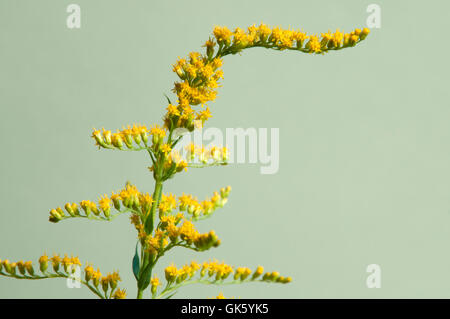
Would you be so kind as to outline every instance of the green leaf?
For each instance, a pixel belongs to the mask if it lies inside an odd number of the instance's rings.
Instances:
[[[153,219],[151,215],[149,215],[148,214],[147,219],[145,222],[145,231],[148,233],[152,233],[153,229]]]
[[[136,245],[135,254],[132,261],[132,265],[133,273],[137,281],[139,276],[140,264],[140,260],[138,252],[138,248],[139,240]]]
[[[171,166],[167,172],[163,177],[163,179],[164,181],[171,177],[172,177],[176,170],[176,166],[177,166],[175,162],[173,162]]]
[[[166,98],[169,104],[172,104],[169,98],[165,93],[164,95]]]
[[[145,289],[149,286],[150,282],[150,276],[152,269],[152,265],[150,264],[148,264],[141,274],[141,275],[138,281],[138,285],[139,289],[143,290]]]

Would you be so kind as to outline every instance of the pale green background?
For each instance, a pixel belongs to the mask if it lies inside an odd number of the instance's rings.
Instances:
[[[197,255],[179,249],[162,259],[162,267],[173,261],[180,265],[194,256],[199,262],[214,256],[231,264],[254,266],[259,264],[293,277],[291,285],[252,284],[226,287],[200,286],[183,289],[177,297],[211,297],[222,291],[226,296],[264,298],[347,298],[450,297],[450,181],[448,57],[450,46],[448,38],[449,1],[166,1],[114,1],[110,0],[44,1],[1,0],[0,5],[0,177],[0,258],[36,260],[43,251],[74,254],[99,266],[104,272],[119,269],[131,297],[136,295],[130,263],[136,239],[134,229],[125,215],[110,223],[70,220],[56,225],[48,222],[48,210],[69,201],[94,200],[100,194],[121,188],[127,178],[141,189],[152,190],[152,180],[146,168],[149,164],[146,154],[97,150],[90,137],[92,127],[120,128],[123,124],[160,122],[166,103],[162,93],[169,93],[176,76],[170,70],[177,57],[199,49],[215,25],[246,26],[263,21],[272,25],[291,26],[315,33],[338,28],[346,30],[365,26],[367,4],[380,3],[382,10],[382,27],[356,48],[320,56],[253,49],[225,60],[223,86],[211,108],[214,116],[207,125],[217,127],[280,127],[280,169],[277,175],[260,175],[258,165],[239,165],[190,171],[167,183],[166,190],[178,194],[186,190],[202,198],[221,186],[232,185],[233,189],[228,206],[211,219],[198,225],[202,232],[214,228],[224,243],[219,248]],[[88,289],[67,289],[64,280],[24,281],[0,278],[0,298],[91,298]],[[65,26],[66,8],[72,2],[82,6],[82,29],[70,30]],[[375,262],[382,267],[382,289],[366,288],[366,266]]]

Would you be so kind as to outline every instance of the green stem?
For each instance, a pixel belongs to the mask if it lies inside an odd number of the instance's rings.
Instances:
[[[0,271],[0,275],[16,279],[34,280],[38,280],[54,278],[68,278],[69,276],[65,274],[63,274],[59,272],[55,274],[44,274],[44,276],[35,275],[31,276],[27,275],[13,275],[5,273],[4,273]],[[85,280],[78,279],[79,282],[84,285],[88,288],[101,299],[105,299],[98,289],[97,288],[90,285],[89,282],[83,281]]]
[[[87,215],[73,215],[75,216],[68,215],[62,216],[61,220],[64,220],[74,218],[86,218],[90,220],[103,221],[112,221],[119,216],[126,213],[131,212],[139,213],[139,212],[129,208],[126,209],[121,211],[120,211],[115,214],[110,215],[109,217],[105,217],[93,215],[85,216]]]
[[[164,161],[164,157],[158,156],[154,157],[151,151],[149,151],[154,167],[155,171],[154,177],[155,181],[155,186],[154,191],[152,196],[153,202],[149,213],[144,222],[144,229],[147,234],[152,234],[154,229],[156,213],[161,199],[162,193],[163,183]],[[138,286],[137,299],[142,299],[143,295],[143,289],[139,288],[139,283],[144,270],[151,266],[149,273],[145,275],[151,277],[152,270],[157,260],[150,256],[143,246],[141,246],[141,256],[143,256],[142,261],[140,267]],[[168,142],[171,146],[172,140],[172,130],[170,130],[168,138]]]
[[[154,202],[153,201],[152,206],[150,212],[150,213],[145,223],[145,229],[147,233],[147,234],[151,234],[153,231],[156,212],[157,208],[158,208],[162,192],[163,182],[159,179],[157,179],[155,183],[155,187],[154,192],[152,197]]]
[[[162,192],[163,183],[159,177],[156,179],[154,192],[152,197],[154,201],[151,208],[150,212],[145,223],[145,229],[147,234],[151,234],[153,231],[156,212],[161,198]],[[149,264],[154,262],[147,252],[144,252],[144,247],[141,247],[142,251],[141,252],[144,256],[141,267],[141,272],[145,269],[146,269]],[[143,294],[143,290],[138,287],[137,299],[142,299]],[[151,278],[151,273],[149,275]],[[141,273],[140,276],[143,274]]]

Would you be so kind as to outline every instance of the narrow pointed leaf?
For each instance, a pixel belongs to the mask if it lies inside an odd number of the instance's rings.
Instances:
[[[138,250],[138,248],[139,240],[136,245],[135,254],[132,261],[132,265],[133,273],[137,281],[138,280],[139,280],[140,261]]]
[[[169,98],[165,93],[164,95],[166,98],[169,104],[172,104]]]
[[[148,264],[150,265],[147,265],[142,272],[138,281],[138,285],[139,289],[143,290],[147,288],[149,286],[150,282],[150,276],[152,269],[152,265]]]

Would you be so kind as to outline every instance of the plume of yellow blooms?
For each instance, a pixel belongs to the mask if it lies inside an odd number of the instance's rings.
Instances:
[[[237,27],[233,32],[226,27],[216,26],[213,31],[214,38],[205,42],[206,52],[203,56],[200,52],[191,52],[187,58],[179,58],[173,66],[173,70],[181,80],[174,84],[173,92],[177,95],[177,104],[169,103],[165,119],[165,125],[169,130],[175,127],[181,127],[190,130],[194,129],[194,120],[200,121],[201,125],[212,116],[209,109],[197,111],[193,110],[191,106],[204,105],[217,97],[217,89],[220,85],[218,81],[223,78],[222,64],[224,56],[238,53],[245,49],[256,47],[262,47],[277,50],[293,50],[308,53],[323,54],[332,50],[338,50],[353,46],[365,39],[370,32],[369,28],[357,29],[349,33],[342,33],[339,29],[334,32],[322,33],[320,37],[316,35],[308,35],[304,32],[299,30],[283,29],[277,26],[272,28],[264,24],[258,26],[252,25],[245,30]]]
[[[290,283],[292,278],[281,276],[277,271],[265,272],[263,267],[259,266],[254,270],[247,267],[235,267],[213,260],[199,264],[194,261],[179,268],[172,264],[164,269],[166,285],[157,291],[161,284],[157,275],[152,273],[159,259],[172,249],[178,247],[199,251],[203,251],[221,245],[215,231],[200,233],[194,223],[211,216],[217,208],[221,208],[227,203],[231,187],[225,187],[213,192],[212,196],[201,201],[191,194],[183,194],[178,197],[170,193],[163,193],[163,184],[178,173],[186,171],[188,167],[207,167],[227,164],[229,155],[226,147],[196,145],[192,143],[180,151],[177,146],[185,133],[201,128],[212,115],[208,103],[216,99],[223,73],[222,67],[226,56],[237,54],[248,48],[260,47],[280,51],[294,51],[311,54],[321,54],[355,46],[366,38],[370,32],[368,28],[358,29],[346,33],[339,30],[316,34],[308,34],[300,30],[288,29],[261,24],[245,28],[236,28],[232,31],[226,27],[216,26],[211,37],[204,43],[205,53],[192,52],[186,57],[178,59],[172,67],[177,77],[172,89],[176,98],[173,103],[168,96],[162,126],[155,124],[148,127],[140,124],[129,125],[113,133],[109,129],[93,130],[92,137],[99,148],[124,151],[147,151],[152,162],[149,168],[155,182],[153,193],[140,192],[137,187],[127,182],[123,188],[108,195],[101,195],[96,202],[84,199],[80,203],[69,202],[50,211],[49,221],[54,223],[71,218],[86,218],[92,220],[111,221],[121,214],[130,213],[130,220],[137,232],[137,242],[132,263],[138,289],[137,298],[142,298],[145,291],[149,290],[152,298],[169,297],[182,286],[193,283],[210,284],[258,282],[275,283]],[[55,255],[50,258],[45,254],[38,259],[39,270],[35,270],[31,261],[18,261],[0,260],[0,275],[23,279],[68,278],[81,263],[77,257]],[[81,282],[100,298],[124,299],[127,291],[118,288],[117,284],[121,279],[117,271],[104,275],[90,264],[86,264]],[[223,298],[222,293],[216,298]]]

